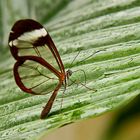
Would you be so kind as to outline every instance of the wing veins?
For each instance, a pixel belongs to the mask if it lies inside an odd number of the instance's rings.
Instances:
[[[46,82],[50,80],[49,78],[48,80],[46,80],[28,89],[32,89],[37,87]]]
[[[32,75],[24,76],[20,79],[23,79],[32,78],[36,76],[40,76],[40,74],[36,74]]]
[[[28,68],[35,70],[41,75],[45,77],[50,79],[54,79],[59,80],[56,78],[52,78],[41,73],[37,68],[38,66],[35,68],[31,66],[29,66],[25,64],[24,64],[20,66]]]

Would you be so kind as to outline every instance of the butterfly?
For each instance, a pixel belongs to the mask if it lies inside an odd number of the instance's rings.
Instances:
[[[52,92],[52,94],[49,99],[47,103],[43,109],[41,113],[41,119],[43,119],[47,116],[51,109],[58,92],[62,85],[64,86],[64,89],[66,89],[67,83],[67,81],[72,74],[72,71],[70,70],[65,71],[65,69],[62,61],[58,51],[53,41],[48,32],[41,24],[36,21],[32,19],[21,19],[23,20],[18,20],[13,26],[10,32],[8,44],[9,44],[10,50],[12,55],[15,59],[16,61],[13,68],[13,72],[16,84],[17,84],[19,88],[23,91],[34,95],[38,95],[47,94],[51,92]]]

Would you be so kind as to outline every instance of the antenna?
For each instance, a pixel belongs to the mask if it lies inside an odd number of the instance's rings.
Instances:
[[[105,51],[107,49],[100,49],[102,50],[98,50],[94,52],[90,55],[78,62],[78,63],[82,62],[91,57],[97,53],[102,52],[100,51]],[[69,67],[71,67],[74,62],[80,53],[81,52],[80,50],[74,58]]]
[[[81,52],[80,50],[74,58],[70,65],[70,67],[71,67],[73,63],[80,53]]]

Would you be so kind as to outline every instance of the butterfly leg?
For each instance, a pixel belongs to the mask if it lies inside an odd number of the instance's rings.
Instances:
[[[73,71],[73,73],[81,71],[83,73],[84,77],[84,85],[82,82],[76,81],[78,80],[73,81],[73,83],[77,83],[77,86],[79,84],[86,88],[90,90],[97,91],[96,89],[92,88],[92,89],[86,86],[86,74],[84,70],[80,69],[79,70]],[[71,78],[70,80],[72,81]]]
[[[63,101],[63,97],[66,90],[67,84],[66,79],[64,82],[64,88],[62,94],[61,102],[60,111],[61,112]]]
[[[89,90],[95,91],[96,93],[97,90],[93,88],[89,88],[89,87],[85,85],[87,84],[84,84],[81,82],[74,80],[76,81],[74,81],[70,79],[70,81],[73,83],[71,85],[75,83],[75,85],[76,83],[78,87],[79,83],[81,85]]]

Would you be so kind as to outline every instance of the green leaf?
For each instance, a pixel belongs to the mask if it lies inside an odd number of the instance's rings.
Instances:
[[[106,112],[108,112],[124,106],[140,93],[140,58],[139,54],[140,50],[140,9],[138,0],[119,0],[115,1],[109,0],[101,0],[93,1],[89,0],[82,2],[79,0],[73,0],[67,5],[55,16],[47,23],[45,25],[49,30],[61,56],[66,69],[70,69],[73,71],[72,80],[78,80],[77,84],[75,83],[68,87],[64,95],[61,93],[64,91],[59,91],[57,98],[49,115],[44,121],[39,119],[42,108],[48,100],[51,94],[39,96],[32,96],[19,90],[19,89],[15,83],[12,72],[12,68],[15,61],[11,56],[7,56],[7,58],[0,62],[0,108],[0,133],[1,139],[27,139],[25,140],[39,139],[42,135],[69,123],[89,118],[98,116]],[[84,70],[86,77],[86,87],[83,85],[85,81],[85,76],[81,70]],[[76,58],[72,65],[70,63]],[[89,88],[98,90],[97,91],[91,90]],[[62,108],[60,107],[62,102]]]

